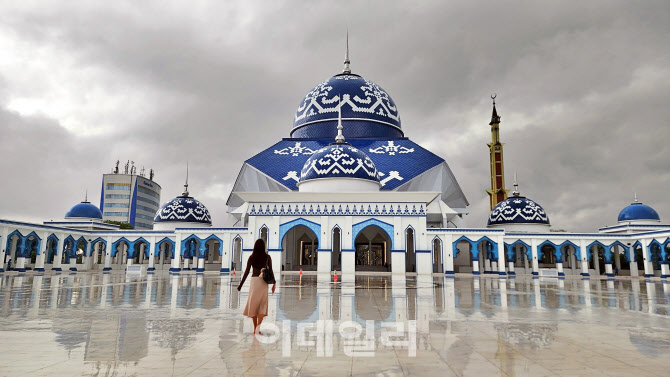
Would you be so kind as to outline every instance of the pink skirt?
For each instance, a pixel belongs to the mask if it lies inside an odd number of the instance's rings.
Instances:
[[[247,303],[243,314],[248,317],[251,317],[259,315],[267,316],[268,310],[268,284],[260,277],[250,277],[250,286]]]

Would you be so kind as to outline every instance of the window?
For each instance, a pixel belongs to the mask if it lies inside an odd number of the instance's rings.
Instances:
[[[148,216],[140,214],[136,214],[136,217],[139,218],[153,221],[154,218],[152,216]]]
[[[147,198],[137,196],[137,201],[140,201],[152,204],[157,207],[159,207],[159,203]]]
[[[104,212],[104,216],[115,216],[126,217],[128,216],[128,212]]]
[[[139,209],[153,213],[155,213],[157,209],[156,208],[152,208],[140,205],[136,205],[137,209]]]
[[[106,185],[106,189],[109,190],[121,190],[130,191],[130,184],[118,183],[111,183]]]
[[[152,229],[152,225],[147,224],[140,222],[136,222],[135,225],[136,228],[139,228]]]
[[[153,191],[140,186],[138,187],[138,191],[142,193],[156,198],[160,198],[160,195]]]
[[[128,208],[129,206],[129,204],[127,203],[106,203],[105,202],[104,207],[113,207],[124,208]]]
[[[130,195],[112,194],[106,194],[105,197],[107,199],[130,199]]]

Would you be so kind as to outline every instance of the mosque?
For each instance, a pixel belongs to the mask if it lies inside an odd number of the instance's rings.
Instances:
[[[655,209],[636,201],[622,209],[617,224],[591,233],[550,232],[550,218],[542,206],[519,192],[517,184],[510,197],[505,187],[502,143],[499,136],[500,117],[493,101],[490,150],[491,187],[488,191],[491,207],[487,228],[467,228],[463,218],[469,204],[447,161],[406,137],[395,102],[384,88],[351,71],[348,48],[343,70],[310,90],[300,102],[288,137],[244,161],[227,202],[226,227],[212,227],[212,217],[206,206],[188,193],[188,179],[183,193],[161,206],[154,216],[154,230],[127,230],[103,222],[100,209],[86,200],[71,207],[62,220],[39,224],[0,219],[0,272],[10,267],[16,271],[146,270],[168,270],[172,273],[218,271],[225,274],[244,269],[256,238],[264,239],[276,271],[306,271],[352,273],[359,271],[450,275],[457,273],[514,275],[518,273],[558,277],[569,275],[622,275],[670,278],[670,225],[662,223]]]

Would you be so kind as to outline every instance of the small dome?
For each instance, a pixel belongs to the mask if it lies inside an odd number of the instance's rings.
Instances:
[[[169,222],[199,223],[204,224],[211,225],[211,217],[207,208],[200,202],[192,197],[185,195],[175,198],[163,205],[157,212],[154,219],[154,223]]]
[[[630,205],[626,207],[619,213],[618,220],[619,222],[632,221],[642,220],[651,221],[660,221],[660,218],[657,212],[652,208],[639,202],[635,202]]]
[[[87,201],[82,202],[77,204],[70,209],[65,215],[66,219],[78,218],[95,219],[102,219],[103,215],[99,208]]]
[[[330,178],[345,178],[365,180],[375,182],[379,186],[379,174],[373,161],[362,151],[345,142],[328,144],[311,155],[305,163],[302,169],[298,185],[310,180]]]
[[[338,111],[341,106],[342,122],[345,126],[347,138],[370,137],[403,137],[397,106],[387,92],[376,84],[355,74],[343,73],[334,76],[313,88],[301,101],[296,113],[291,138],[331,138],[335,136],[338,116]]]
[[[515,224],[531,224],[550,225],[547,214],[541,206],[535,202],[525,197],[516,195],[497,204],[490,213],[488,221],[488,226],[494,225]]]

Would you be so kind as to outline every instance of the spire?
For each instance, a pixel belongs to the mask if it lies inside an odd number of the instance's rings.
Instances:
[[[185,184],[184,187],[184,192],[182,193],[182,197],[187,197],[189,196],[188,187],[188,162],[187,160],[186,178]]]
[[[87,188],[85,191],[85,198],[84,203],[88,203],[87,196]]]
[[[337,127],[338,133],[335,139],[336,143],[344,143],[345,139],[343,135],[343,128],[341,116],[341,96],[339,101],[338,108],[338,125]]]
[[[498,95],[494,93],[491,97],[493,101],[492,119],[491,120],[490,125],[497,124],[499,124],[501,119],[500,116],[498,116],[495,104],[495,99],[497,96]]]
[[[638,193],[634,192],[634,202],[631,204],[634,204],[639,203],[637,194]]]
[[[343,74],[350,74],[351,72],[350,66],[349,51],[348,34],[348,30],[347,28],[346,41],[346,50],[344,64]]]
[[[515,171],[514,176],[514,182],[513,187],[514,185],[514,190],[512,193],[514,197],[516,197],[520,196],[520,191],[519,193],[518,186],[519,186],[517,182],[517,174]]]

